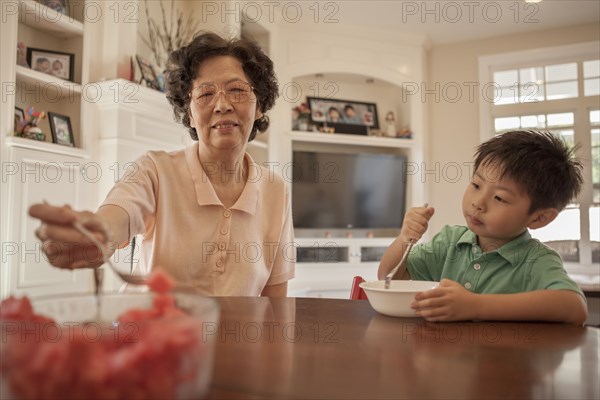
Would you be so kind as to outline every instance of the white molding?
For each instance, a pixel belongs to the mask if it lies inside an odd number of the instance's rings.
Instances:
[[[90,154],[83,149],[70,147],[65,146],[53,143],[39,141],[17,137],[7,137],[4,142],[8,148],[14,148],[12,147],[42,151],[48,153],[63,155],[84,159],[88,159],[91,158]]]
[[[370,136],[355,135],[339,133],[331,134],[316,132],[309,132],[293,131],[288,133],[292,141],[298,142],[321,143],[338,144],[352,146],[384,147],[389,148],[397,148],[410,149],[414,147],[414,143],[413,139],[390,138]]]

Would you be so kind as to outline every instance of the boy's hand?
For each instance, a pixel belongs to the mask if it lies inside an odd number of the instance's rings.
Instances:
[[[457,282],[447,279],[443,279],[438,287],[428,291],[417,293],[415,300],[411,303],[411,307],[417,312],[415,313],[428,321],[458,321],[475,319],[474,310],[475,308],[474,304],[477,295],[469,291]]]
[[[400,237],[403,243],[408,243],[411,241],[418,242],[421,238],[428,228],[428,223],[436,210],[432,207],[412,207],[405,214],[401,231],[400,233]]]

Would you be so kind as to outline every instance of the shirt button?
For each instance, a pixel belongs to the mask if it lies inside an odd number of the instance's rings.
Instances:
[[[223,266],[223,262],[220,258],[216,263],[217,267],[221,267]]]
[[[478,247],[474,246],[472,249],[472,253],[475,254],[479,252],[479,251]]]
[[[220,232],[221,232],[221,234],[225,235],[229,232],[228,231],[226,228],[222,228]]]
[[[223,214],[225,218],[229,218],[231,214],[232,213],[228,210],[225,210],[223,213]]]
[[[478,271],[479,271],[481,267],[480,264],[476,263],[478,264],[474,264],[473,268]]]
[[[219,245],[219,249],[221,250],[225,250],[226,246],[227,245],[223,242],[222,241]]]
[[[470,282],[466,282],[468,283],[465,283],[464,287],[467,289],[471,289],[472,286]]]

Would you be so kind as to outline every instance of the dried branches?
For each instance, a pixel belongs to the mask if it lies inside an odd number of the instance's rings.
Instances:
[[[191,12],[186,19],[181,11],[175,10],[174,5],[175,1],[171,0],[170,17],[168,23],[163,1],[159,0],[162,17],[162,24],[160,24],[150,17],[148,6],[148,0],[144,0],[145,4],[145,10],[148,27],[148,39],[139,34],[142,40],[152,51],[156,63],[160,71],[165,69],[168,57],[170,52],[186,44],[191,40],[198,29],[198,24],[194,19]]]

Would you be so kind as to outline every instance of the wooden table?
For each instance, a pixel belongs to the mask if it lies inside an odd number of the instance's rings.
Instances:
[[[407,398],[432,399],[540,398],[598,399],[600,395],[598,350],[600,335],[598,328],[586,328],[560,324],[532,323],[429,323],[421,319],[390,318],[376,313],[367,301],[301,298],[233,298],[217,298],[221,306],[220,332],[217,343],[214,376],[209,398],[327,399],[332,398],[396,399]]]

